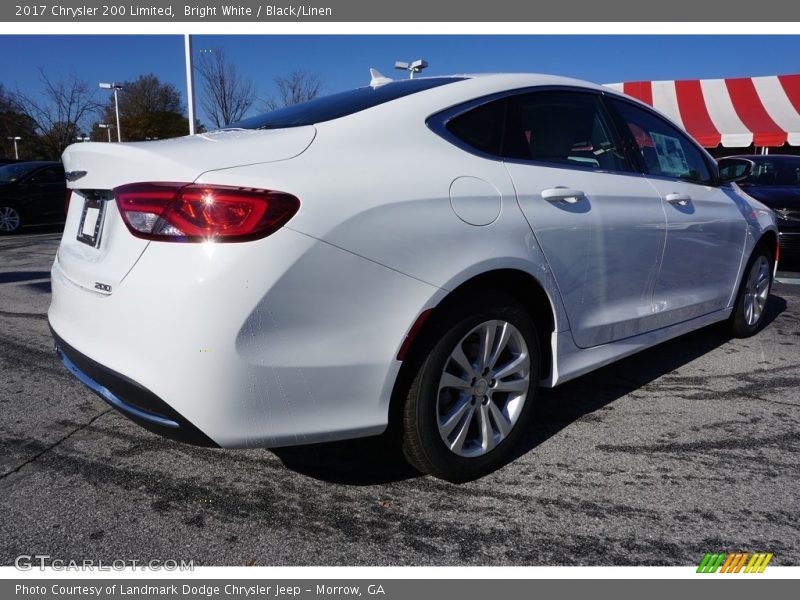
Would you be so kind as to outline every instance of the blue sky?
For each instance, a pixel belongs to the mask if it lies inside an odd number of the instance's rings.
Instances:
[[[404,76],[393,68],[394,61],[424,58],[430,63],[427,75],[473,72],[524,71],[566,75],[601,83],[634,80],[729,77],[800,73],[800,36],[544,36],[494,35],[490,36],[444,35],[265,35],[257,36],[231,35],[209,36],[194,36],[194,51],[222,47],[243,74],[253,79],[260,99],[273,94],[272,78],[299,68],[321,76],[324,92],[330,93],[367,84],[369,67],[376,67],[389,76]],[[42,67],[52,76],[72,72],[92,84],[101,81],[132,79],[150,71],[176,86],[185,95],[183,36],[99,35],[78,35],[16,36],[4,35],[0,37],[0,54],[3,58],[0,80],[8,89],[36,93],[40,87],[38,69]],[[200,120],[209,122],[200,111]]]

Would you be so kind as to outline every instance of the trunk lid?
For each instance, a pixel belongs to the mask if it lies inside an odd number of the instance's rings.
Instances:
[[[128,231],[118,211],[111,190],[121,185],[138,182],[193,182],[206,171],[290,159],[304,152],[313,141],[316,131],[313,126],[277,130],[227,130],[160,141],[121,143],[90,142],[74,144],[66,149],[62,156],[71,196],[64,232],[57,256],[57,262],[62,274],[77,285],[97,293],[110,294],[117,288],[145,250],[150,241],[135,237]]]

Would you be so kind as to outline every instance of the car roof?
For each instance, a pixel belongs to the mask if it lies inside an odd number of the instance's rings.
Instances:
[[[61,161],[47,161],[40,160],[36,161],[22,161],[10,163],[1,166],[7,166],[11,165],[18,166],[30,165],[38,167],[50,166],[55,165],[61,165]]]
[[[800,156],[796,155],[774,154],[760,155],[749,154],[751,155],[741,155],[731,156],[731,158],[742,158],[754,161],[763,161],[767,160],[776,161],[800,161]]]
[[[680,129],[683,129],[668,117],[653,107],[633,97],[606,86],[591,82],[574,78],[540,73],[467,73],[437,76],[440,80],[449,77],[458,79],[451,83],[408,96],[393,104],[398,105],[403,102],[414,103],[425,103],[432,111],[441,110],[472,99],[529,88],[546,87],[562,87],[575,88],[597,92],[609,96],[621,98],[659,115]]]
[[[456,96],[463,96],[462,100],[471,97],[476,98],[482,96],[528,88],[543,87],[566,87],[577,88],[594,91],[610,96],[624,98],[628,101],[641,105],[651,111],[656,110],[651,106],[643,103],[637,99],[609,87],[579,79],[555,75],[536,73],[523,73],[476,73],[454,74],[436,77],[441,78],[451,77],[460,79],[450,84],[424,91],[424,94],[431,99],[436,98],[457,100]]]
[[[621,95],[615,90],[587,81],[568,77],[537,73],[467,73],[450,75],[450,77],[464,78],[461,87],[472,81],[474,87],[482,87],[493,88],[499,91],[507,89],[542,86],[565,86],[586,88]]]
[[[517,73],[449,74],[451,75],[395,79],[387,78],[372,70],[372,84],[311,100],[297,105],[281,108],[232,124],[231,128],[260,129],[271,129],[309,125],[335,127],[340,118],[370,119],[378,115],[392,114],[393,119],[417,118],[420,114],[430,115],[465,102],[502,93],[512,93],[532,88],[551,87],[575,87],[585,90],[616,94],[616,92],[593,83],[570,78],[543,74]]]

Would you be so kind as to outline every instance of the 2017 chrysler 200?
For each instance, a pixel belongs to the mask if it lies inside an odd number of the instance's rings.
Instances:
[[[381,434],[391,422],[400,426],[405,457],[420,470],[455,482],[475,478],[501,465],[527,428],[538,386],[554,386],[634,352],[711,323],[728,320],[735,336],[753,335],[761,324],[777,257],[777,231],[773,213],[732,184],[753,165],[738,158],[719,167],[687,134],[647,106],[607,89],[570,79],[524,74],[423,78],[394,82],[376,75],[369,86],[266,113],[220,131],[172,140],[126,144],[86,143],[70,146],[63,155],[72,195],[65,231],[52,271],[53,300],[48,315],[62,361],[74,375],[136,423],[174,438],[219,447],[276,447]]]

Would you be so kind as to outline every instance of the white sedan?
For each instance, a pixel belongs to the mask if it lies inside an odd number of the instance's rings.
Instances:
[[[719,165],[678,127],[649,107],[609,89],[574,80],[543,75],[509,74],[391,80],[376,76],[369,86],[270,112],[219,131],[177,139],[139,143],[78,143],[62,155],[72,196],[63,238],[52,271],[53,299],[48,315],[59,355],[69,371],[136,423],[178,440],[223,447],[275,447],[376,435],[395,425],[408,461],[422,471],[453,481],[472,480],[504,464],[520,437],[528,434],[538,386],[551,387],[640,350],[714,322],[727,321],[734,336],[752,335],[761,327],[777,258],[777,230],[773,212],[743,193],[732,181],[747,175],[751,164],[736,158]]]

